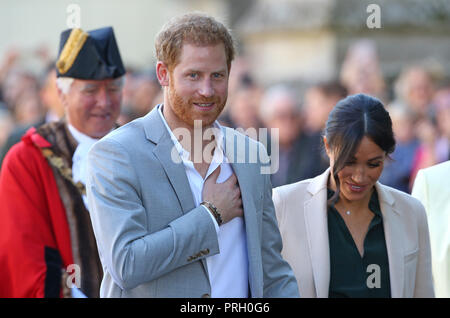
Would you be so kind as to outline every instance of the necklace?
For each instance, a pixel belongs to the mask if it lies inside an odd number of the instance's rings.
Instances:
[[[347,215],[350,215],[351,213],[348,209],[346,212]]]

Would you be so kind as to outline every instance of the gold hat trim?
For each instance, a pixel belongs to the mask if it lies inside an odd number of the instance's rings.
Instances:
[[[74,28],[71,32],[68,39],[65,44],[56,65],[60,74],[65,74],[72,66],[75,60],[89,35],[82,30],[78,28]]]

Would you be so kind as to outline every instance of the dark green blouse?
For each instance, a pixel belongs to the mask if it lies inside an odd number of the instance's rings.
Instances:
[[[343,219],[337,210],[333,207],[328,208],[328,225],[330,256],[330,275],[329,298],[349,297],[362,298],[391,298],[390,285],[389,264],[381,212],[377,195],[376,190],[374,190],[369,203],[369,208],[374,214],[364,241],[364,253],[362,258],[354,241]],[[335,193],[332,190],[328,189],[328,199]]]

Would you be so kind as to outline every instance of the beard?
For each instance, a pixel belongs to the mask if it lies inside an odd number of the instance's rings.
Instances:
[[[223,99],[218,96],[213,96],[209,98],[205,98],[201,97],[196,98],[192,97],[188,98],[184,98],[178,94],[171,81],[169,84],[169,100],[172,107],[171,107],[176,116],[185,123],[194,128],[194,120],[200,120],[203,127],[211,126],[218,117],[222,111],[225,106],[227,98],[226,97]],[[194,103],[214,103],[214,107],[209,111],[199,111],[194,107]]]

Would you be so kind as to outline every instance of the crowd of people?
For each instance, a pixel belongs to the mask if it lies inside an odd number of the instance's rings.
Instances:
[[[380,98],[386,106],[393,120],[397,145],[379,181],[410,194],[416,174],[419,170],[450,159],[450,86],[448,78],[437,75],[422,64],[405,65],[390,88],[383,78],[373,43],[365,40],[350,47],[337,80],[311,84],[301,91],[289,84],[279,83],[265,87],[254,79],[244,57],[238,57],[234,64],[230,79],[229,94],[227,105],[219,120],[224,125],[245,130],[264,128],[279,128],[279,169],[272,177],[273,186],[278,186],[313,177],[324,170],[328,164],[321,141],[321,136],[329,113],[340,98],[357,93],[365,93]],[[62,117],[64,112],[56,90],[54,63],[42,56],[43,72],[38,76],[23,69],[16,63],[20,56],[20,51],[12,50],[3,59],[0,70],[0,164],[10,147],[19,140],[28,128]],[[122,125],[146,114],[156,105],[162,102],[162,91],[156,76],[154,66],[144,70],[129,68],[126,74],[121,113],[117,124]]]

